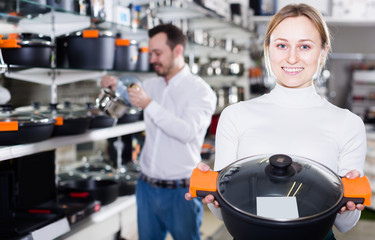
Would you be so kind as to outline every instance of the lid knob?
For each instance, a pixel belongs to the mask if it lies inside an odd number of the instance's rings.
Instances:
[[[286,169],[287,168],[291,165],[293,161],[292,161],[291,157],[290,157],[286,155],[280,154],[276,154],[278,155],[274,155],[269,158],[270,165],[276,168],[282,169]]]
[[[283,154],[275,154],[277,155],[272,155],[269,159],[269,164],[266,168],[265,170],[267,175],[272,179],[277,180],[287,180],[287,179],[295,174],[295,169],[291,166],[293,162],[291,157],[288,156]]]

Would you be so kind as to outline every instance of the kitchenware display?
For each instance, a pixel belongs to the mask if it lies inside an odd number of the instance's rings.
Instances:
[[[4,1],[7,2],[11,2],[7,4],[12,4],[12,9],[16,12],[18,16],[37,16],[38,14],[42,14],[46,13],[50,11],[50,7],[46,6],[47,2],[47,0],[37,0],[21,1],[17,0],[19,1]]]
[[[58,68],[69,68],[68,53],[68,45],[67,41],[68,41],[69,34],[64,34],[66,35],[59,36],[55,38],[56,44],[56,60],[55,60],[57,69]]]
[[[261,155],[244,158],[233,163],[218,172],[214,171],[203,172],[198,169],[194,169],[190,182],[190,192],[193,197],[199,196],[203,197],[212,193],[221,206],[221,213],[226,227],[231,235],[237,240],[248,239],[323,240],[331,230],[337,214],[342,206],[350,200],[370,207],[371,201],[371,188],[367,177],[352,179],[342,178],[329,169],[316,161],[293,155],[275,154],[277,155]]]
[[[102,88],[100,94],[96,100],[96,105],[99,109],[107,114],[113,118],[117,119],[123,116],[130,108],[131,107],[129,103],[125,101],[112,90],[108,88]]]
[[[73,33],[66,37],[66,46],[69,65],[70,68],[87,69],[100,69],[109,70],[113,69],[115,56],[115,38],[111,32],[107,31],[101,31],[94,29],[85,30]]]
[[[109,176],[109,177],[113,177],[115,170],[111,165],[102,159],[98,156],[94,156],[94,159],[90,160],[87,160],[87,156],[83,158],[83,163],[76,167],[75,170],[76,170],[85,174],[89,177],[95,176],[98,174],[105,174]]]
[[[114,64],[114,69],[116,70],[131,71],[135,71],[137,66],[138,56],[138,45],[136,41],[134,40],[117,38],[116,41],[115,57]]]
[[[67,196],[63,195],[58,195],[56,200],[47,202],[28,210],[31,212],[48,212],[60,214],[66,217],[68,221],[71,226],[77,223],[86,218],[92,214],[99,211],[101,208],[100,202],[95,200],[91,198],[71,198]]]
[[[57,181],[60,182],[72,181],[83,180],[88,178],[88,176],[87,174],[82,172],[75,169],[70,169],[72,170],[62,170],[62,171],[58,173],[57,177]]]
[[[106,16],[105,6],[104,4],[104,0],[86,0],[88,3],[88,15],[90,15],[95,21],[99,22],[105,20]]]
[[[76,12],[75,1],[77,0],[47,0],[47,4],[59,10],[62,10],[70,12]]]
[[[136,70],[142,72],[146,72],[150,70],[149,55],[149,48],[147,47],[142,47],[137,51],[139,51],[138,56],[138,60],[136,64]]]
[[[101,110],[113,118],[119,119],[117,123],[128,123],[140,120],[142,114],[141,110],[137,108],[130,103],[128,92],[128,87],[133,87],[142,86],[141,81],[136,77],[132,75],[122,75],[117,83],[116,91],[106,88],[101,89],[101,93],[96,100],[96,106]]]
[[[86,108],[89,112],[89,114],[91,117],[90,125],[89,128],[91,129],[104,128],[114,126],[116,123],[115,119],[109,116],[99,109],[95,104],[91,103],[86,103]]]
[[[54,125],[56,121],[52,118],[46,115],[31,111],[14,111],[11,105],[2,105],[0,108],[0,145],[12,145],[30,143],[42,141],[48,139],[52,134],[54,129]]]
[[[19,110],[26,110],[31,109],[56,120],[55,125],[53,129],[52,136],[72,135],[85,133],[89,129],[91,118],[88,111],[83,107],[78,107],[77,105],[73,105],[67,101],[63,104],[49,104],[49,106],[40,106],[40,102],[34,102],[32,106],[27,106],[16,108]]]
[[[36,213],[18,212],[13,214],[12,218],[6,219],[0,219],[0,239],[33,239],[30,233],[47,225],[55,222],[59,220],[64,218],[64,216],[60,214],[52,213]]]
[[[51,60],[52,52],[55,46],[52,43],[50,37],[42,36],[37,34],[25,33],[20,34],[9,34],[8,39],[4,39],[0,45],[2,51],[4,62],[9,65],[15,65],[35,67],[51,67]]]
[[[65,102],[64,105],[50,104],[49,109],[45,113],[55,117],[57,120],[53,133],[53,136],[69,135],[80,134],[85,133],[89,128],[91,120],[91,117],[86,110],[82,109],[78,109],[71,106],[69,102]]]
[[[118,183],[119,181],[119,196],[123,196],[135,194],[136,187],[137,181],[140,176],[140,172],[134,171],[132,171],[125,166],[121,166],[118,170],[114,177],[114,178]]]
[[[58,188],[61,193],[68,194],[69,197],[74,198],[92,198],[96,200],[100,201],[101,205],[106,205],[116,200],[119,195],[119,183],[113,180],[97,180],[89,178],[89,179],[74,181],[68,181],[60,183]]]
[[[135,87],[139,86],[142,87],[142,83],[139,78],[133,75],[126,74],[121,76],[120,75],[119,80],[116,89],[116,93],[124,99],[130,106],[127,111],[123,116],[118,119],[118,123],[129,123],[141,120],[143,115],[143,114],[142,110],[138,108],[131,104],[128,93],[128,88],[131,87]]]

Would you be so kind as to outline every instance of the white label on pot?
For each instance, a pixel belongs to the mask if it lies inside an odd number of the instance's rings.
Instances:
[[[277,219],[292,219],[299,218],[298,209],[297,204],[296,197],[257,197],[257,215],[260,216],[268,218]]]

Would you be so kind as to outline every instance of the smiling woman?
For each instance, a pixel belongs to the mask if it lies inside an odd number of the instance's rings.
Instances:
[[[363,174],[363,169],[366,153],[366,135],[363,122],[360,117],[345,109],[338,108],[316,93],[313,79],[319,75],[331,47],[329,30],[320,13],[311,6],[304,4],[289,4],[276,13],[271,20],[266,32],[264,46],[265,60],[268,72],[276,81],[276,85],[268,94],[246,101],[231,105],[221,113],[217,129],[215,143],[215,171],[221,170],[236,161],[247,157],[268,154],[280,154],[293,155],[315,160],[330,169],[338,175],[350,178],[356,178]],[[335,219],[335,227],[341,232],[346,232],[355,226],[360,216],[360,211],[364,209],[364,205],[350,201],[339,210]],[[213,195],[207,195],[202,201],[209,204],[210,209],[220,219],[221,212]],[[208,166],[201,163],[197,167],[204,172],[209,170]],[[332,232],[326,233],[327,237],[319,240],[335,239]],[[271,229],[265,229],[264,236],[268,234]],[[191,195],[187,192],[186,199],[191,199]],[[299,204],[301,199],[296,199]]]
[[[277,79],[278,83],[284,86],[291,87],[305,87],[311,85],[314,77],[318,76],[325,62],[326,58],[331,46],[328,28],[325,22],[323,21],[319,12],[304,5],[300,5],[299,11],[295,12],[288,8],[284,8],[273,18],[268,27],[264,43],[264,52],[267,69],[270,75]]]

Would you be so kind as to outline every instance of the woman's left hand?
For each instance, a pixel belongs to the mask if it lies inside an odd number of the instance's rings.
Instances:
[[[346,211],[354,211],[356,209],[360,211],[362,211],[364,209],[364,205],[362,204],[356,204],[352,201],[348,201],[345,207],[344,205],[340,210],[339,213],[342,213]],[[349,179],[352,179],[360,177],[360,174],[358,170],[352,170],[346,174],[345,177]]]

